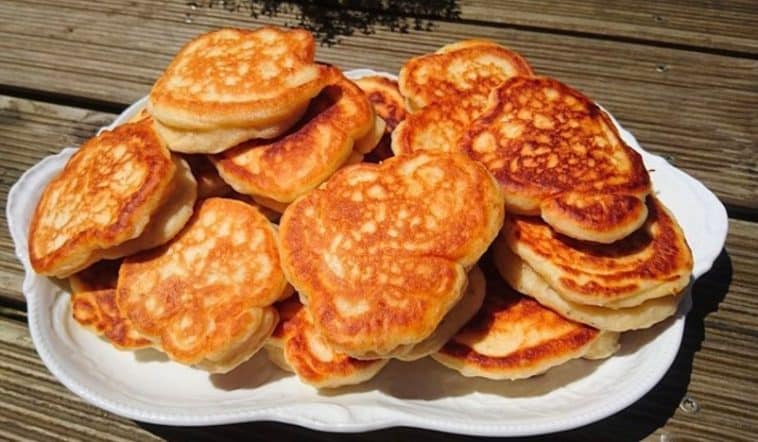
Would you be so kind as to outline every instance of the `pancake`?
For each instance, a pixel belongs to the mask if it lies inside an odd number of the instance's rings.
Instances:
[[[81,325],[111,342],[115,347],[124,350],[133,350],[150,347],[151,342],[136,331],[131,322],[118,308],[116,302],[116,286],[121,260],[111,261],[102,260],[69,278],[72,290],[71,301],[72,316]]]
[[[295,297],[277,304],[280,317],[280,321],[265,347],[272,361],[286,371],[295,372],[301,381],[317,388],[331,388],[362,383],[374,377],[387,363],[388,359],[366,360],[359,360],[333,350],[315,329],[310,314]]]
[[[571,321],[544,307],[534,300],[514,291],[501,282],[495,285],[489,284],[483,306],[476,316],[438,352],[432,355],[436,361],[469,377],[477,376],[492,379],[523,379],[543,373],[549,369],[569,361],[589,354],[592,358],[607,357],[618,349],[618,333],[603,332],[588,326]]]
[[[288,119],[300,110],[328,84],[331,78],[326,66],[314,63],[315,41],[310,33],[301,29],[291,30],[263,27],[255,30],[223,29],[207,33],[192,40],[181,49],[151,90],[147,107],[150,115],[166,126],[189,129],[214,129],[219,127],[260,128],[269,127]]]
[[[191,200],[189,210],[180,204],[171,204],[179,212],[172,225],[177,231],[192,211],[194,180],[184,183],[180,160],[173,158],[147,120],[120,126],[111,131],[105,131],[84,143],[69,160],[61,173],[45,187],[31,220],[29,234],[29,253],[31,264],[37,273],[49,276],[66,277],[87,267],[103,257],[116,258],[127,252],[135,253],[134,247],[120,253],[112,249],[141,236],[145,232],[150,220],[164,207],[174,202],[169,200],[173,193],[190,194],[185,200]],[[164,232],[165,235],[153,235],[159,240],[168,240],[166,236],[176,232]],[[159,231],[165,226],[151,223]],[[158,244],[150,243],[141,246],[154,246]]]
[[[641,226],[645,219],[644,198],[650,191],[650,180],[640,155],[624,143],[611,119],[593,102],[579,92],[553,79],[545,77],[519,77],[510,79],[493,91],[487,110],[474,121],[459,143],[460,149],[485,165],[503,185],[508,210],[521,214],[540,215],[559,232],[583,240],[608,243],[621,239]]]
[[[238,192],[277,201],[286,204],[316,187],[334,173],[348,158],[353,152],[355,141],[367,136],[376,123],[374,111],[364,93],[352,82],[334,69],[334,75],[340,78],[312,101],[305,116],[289,133],[273,141],[259,140],[250,140],[211,158],[221,177]]]
[[[507,79],[516,76],[529,76],[533,73],[527,62],[518,54],[490,41],[482,40],[468,40],[447,45],[434,53],[413,58],[406,62],[399,74],[399,90],[406,99],[406,105],[411,112],[415,112],[434,102],[446,101],[456,103],[472,115],[478,114],[485,108],[490,91]]]
[[[450,152],[460,152],[458,142],[467,131],[477,114],[472,114],[466,108],[458,106],[455,102],[443,102],[431,104],[416,112],[407,116],[396,128],[392,135],[391,149],[395,155],[403,155],[421,151]]]
[[[118,283],[117,303],[139,332],[156,342],[171,359],[216,373],[228,372],[257,352],[274,329],[278,318],[273,303],[287,294],[288,286],[280,267],[275,227],[255,207],[234,199],[211,198],[200,202],[185,229],[165,246],[126,258],[121,268]]]
[[[437,352],[478,312],[483,303],[486,290],[486,283],[483,273],[476,265],[468,272],[468,284],[461,299],[446,315],[432,334],[424,340],[411,346],[401,354],[397,355],[396,358],[405,361],[411,361],[419,359]]]
[[[196,154],[194,155],[183,155],[183,157],[188,163],[197,182],[197,194],[199,199],[203,199],[213,197],[221,197],[230,193],[232,189],[219,175],[216,169],[211,162],[207,155]]]
[[[210,129],[183,129],[165,125],[157,120],[153,121],[156,131],[166,142],[171,151],[191,154],[212,154],[224,151],[242,142],[253,139],[271,139],[280,136],[297,123],[306,111],[307,106],[303,106],[285,119],[272,125],[261,127],[222,127]]]
[[[683,297],[683,293],[647,300],[636,306],[623,308],[612,308],[580,304],[566,299],[553,290],[546,281],[521,259],[511,251],[501,236],[495,241],[494,250],[494,260],[499,273],[508,284],[516,290],[533,298],[546,307],[551,309],[564,317],[602,330],[620,332],[647,328],[675,314],[679,303]]]
[[[391,158],[377,165],[366,163],[343,168],[322,186],[291,204],[283,214],[280,225],[283,269],[305,303],[319,332],[333,348],[356,358],[389,355],[400,346],[419,343],[431,335],[442,319],[461,298],[466,282],[466,270],[474,265],[496,235],[504,215],[500,187],[481,165],[460,154],[423,153]]]
[[[224,29],[199,36],[183,47],[150,91],[147,109],[155,120],[156,129],[165,140],[171,150],[186,153],[218,153],[244,141],[255,138],[271,139],[280,136],[298,121],[308,106],[309,101],[334,80],[333,69],[314,63],[315,42],[311,34],[303,30],[283,30],[271,27],[264,27],[256,30]]]
[[[648,218],[642,228],[620,241],[607,245],[580,241],[558,234],[538,217],[510,216],[503,227],[504,239],[510,249],[522,259],[565,299],[580,304],[617,308],[637,306],[648,300],[675,295],[682,291],[690,281],[693,263],[692,255],[683,233],[677,223],[665,207],[653,196],[647,198]]]
[[[175,176],[170,188],[166,195],[161,201],[158,208],[150,218],[147,225],[141,235],[112,248],[102,251],[102,257],[106,259],[114,259],[126,256],[164,244],[176,235],[184,226],[192,214],[194,205],[197,199],[197,183],[187,162],[176,155],[172,155],[172,160],[176,168]]]
[[[368,76],[356,80],[357,85],[367,94],[369,100],[374,107],[376,114],[386,122],[384,134],[378,144],[367,156],[367,161],[372,162],[378,162],[383,160],[392,156],[391,143],[391,135],[397,126],[406,116],[406,112],[404,106],[404,99],[399,91],[397,81],[381,76]]]

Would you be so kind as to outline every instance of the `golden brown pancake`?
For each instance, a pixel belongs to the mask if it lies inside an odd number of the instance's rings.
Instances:
[[[566,299],[553,290],[547,282],[520,258],[511,251],[501,235],[495,240],[493,258],[500,274],[507,283],[516,290],[533,298],[546,307],[569,319],[603,330],[618,332],[647,328],[675,314],[684,293],[647,300],[636,306],[621,308],[611,308],[577,303]]]
[[[200,154],[190,155],[192,154],[182,156],[188,163],[197,182],[197,192],[199,200],[212,197],[221,197],[230,193],[232,189],[219,175],[216,169],[211,162],[207,155]]]
[[[66,277],[85,268],[103,257],[114,258],[165,242],[179,230],[189,217],[194,199],[194,179],[184,173],[182,160],[173,158],[153,129],[150,120],[146,119],[136,123],[119,126],[112,131],[105,131],[84,143],[70,159],[61,173],[50,182],[43,192],[32,218],[29,233],[29,254],[31,263],[36,272],[47,276]],[[168,205],[174,212],[161,214],[164,219],[172,219],[170,232],[157,224],[148,226],[150,220]],[[162,231],[149,235],[151,240],[115,249],[135,239],[154,228]]]
[[[266,345],[266,349],[272,361],[283,369],[295,372],[302,382],[318,388],[332,388],[365,382],[375,376],[387,363],[388,359],[362,360],[356,359],[334,350],[320,335],[315,328],[310,315],[297,298],[297,296],[277,304],[280,321]]]
[[[689,282],[693,264],[691,252],[680,227],[665,207],[656,198],[649,196],[647,202],[648,218],[642,228],[620,241],[610,244],[599,244],[576,240],[557,233],[539,218],[522,216],[509,216],[504,225],[503,234],[509,248],[541,276],[559,294],[566,299],[580,304],[618,308],[637,306],[648,300],[678,294]]]
[[[378,165],[363,163],[342,169],[322,186],[291,204],[282,216],[280,227],[283,267],[290,281],[305,301],[318,331],[336,350],[358,358],[369,354],[379,356],[390,354],[398,347],[419,342],[431,335],[447,312],[461,299],[466,281],[466,270],[474,264],[494,238],[503,218],[502,194],[498,185],[482,166],[462,154],[421,153],[391,158]]]
[[[331,78],[326,66],[314,63],[315,42],[311,34],[302,29],[286,30],[270,27],[263,27],[255,30],[223,29],[198,36],[181,49],[151,90],[148,103],[148,111],[157,120],[166,125],[179,128],[210,129],[221,127],[267,127],[286,119],[303,107],[326,86]]]
[[[643,200],[650,191],[650,180],[640,155],[624,143],[610,118],[593,102],[577,91],[553,79],[545,77],[519,77],[507,80],[492,93],[487,110],[473,122],[469,130],[460,141],[460,148],[473,158],[483,163],[503,185],[508,209],[516,213],[542,216],[554,229],[578,239],[607,243],[621,239],[638,228],[646,218]]]
[[[644,197],[630,194],[573,192],[567,191],[541,201],[540,210],[542,219],[560,233],[573,238],[607,244],[620,240],[640,228],[647,218],[647,208],[644,202]]]
[[[156,128],[172,150],[185,153],[217,153],[248,139],[278,137],[298,121],[311,99],[334,80],[331,68],[314,63],[315,43],[311,34],[303,30],[284,30],[265,26],[256,30],[224,29],[201,35],[183,47],[150,91],[147,109],[156,121]]]
[[[383,119],[386,124],[384,134],[381,140],[372,152],[367,154],[366,160],[370,162],[379,162],[394,155],[391,150],[391,135],[399,123],[405,119],[406,113],[404,106],[404,99],[399,91],[397,81],[381,76],[367,76],[355,81],[359,86],[367,95],[369,100],[373,105],[377,115]]]
[[[275,227],[254,207],[235,199],[211,198],[200,202],[186,228],[167,245],[125,259],[119,274],[117,302],[139,332],[156,342],[171,359],[213,372],[227,372],[246,360],[261,347],[276,325],[277,313],[271,305],[287,293],[287,283],[281,271]]]
[[[458,106],[455,102],[441,102],[431,104],[416,112],[407,116],[396,128],[392,135],[392,149],[395,155],[403,155],[420,151],[451,152],[460,152],[458,142],[466,132],[477,114],[472,114],[466,108]]]
[[[440,363],[468,377],[478,376],[493,379],[521,379],[531,377],[570,360],[588,355],[594,358],[607,357],[618,349],[618,334],[605,332],[566,319],[506,286],[502,281],[497,285],[489,284],[483,307],[472,320],[439,351],[431,356]]]
[[[313,100],[304,118],[287,134],[273,141],[261,140],[251,140],[211,158],[222,178],[238,192],[277,201],[286,204],[316,187],[335,172],[352,154],[355,141],[367,135],[375,123],[374,111],[364,93],[352,82],[335,70],[335,75],[341,79],[329,86]]]
[[[109,261],[103,260],[68,278],[72,289],[71,302],[72,315],[77,322],[97,334],[104,337],[116,347],[125,350],[134,350],[152,346],[150,341],[136,331],[131,322],[118,308],[116,302],[116,286],[121,260]]]
[[[113,259],[126,256],[164,244],[176,235],[184,226],[191,216],[197,197],[197,183],[187,162],[177,155],[172,155],[172,160],[177,168],[170,188],[161,201],[157,210],[153,213],[141,235],[102,252],[102,258]]]
[[[455,102],[472,115],[479,113],[486,105],[491,90],[507,79],[516,76],[529,76],[533,73],[527,62],[518,54],[490,41],[482,40],[469,40],[445,46],[435,53],[412,58],[401,69],[399,77],[399,88],[406,101],[409,111],[415,112],[432,103],[443,101]]]

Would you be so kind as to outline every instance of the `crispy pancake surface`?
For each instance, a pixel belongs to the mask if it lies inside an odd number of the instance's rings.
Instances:
[[[31,263],[36,272],[48,276],[66,277],[85,268],[102,257],[104,251],[139,236],[145,228],[151,216],[164,200],[166,192],[170,191],[176,168],[169,152],[153,130],[149,119],[120,126],[111,131],[106,131],[84,143],[68,162],[62,172],[50,182],[43,192],[32,218],[29,233],[29,254]]]
[[[472,113],[464,107],[459,106],[454,102],[441,102],[428,105],[419,111],[409,115],[396,128],[392,135],[392,150],[395,155],[402,155],[420,151],[447,152],[460,152],[459,141],[466,132],[476,115]]]
[[[311,316],[295,296],[276,305],[280,316],[280,322],[266,345],[266,349],[274,362],[285,370],[294,371],[303,382],[318,388],[332,388],[365,382],[377,374],[387,363],[389,359],[360,360],[336,351],[323,339],[314,326]]]
[[[409,110],[414,112],[434,102],[445,101],[457,102],[459,106],[474,114],[485,108],[491,90],[510,77],[532,75],[532,70],[526,61],[518,54],[492,42],[483,40],[467,40],[446,46],[434,53],[410,59],[401,69],[399,77],[399,88],[406,101]]]
[[[261,128],[273,125],[288,118],[320,92],[330,81],[327,67],[314,63],[315,42],[311,34],[303,30],[283,30],[271,27],[264,27],[256,30],[224,29],[201,35],[184,46],[152,88],[149,98],[148,109],[155,119],[168,126],[191,129],[212,129],[220,126],[249,127]]]
[[[493,257],[498,271],[505,281],[516,290],[533,298],[541,304],[567,318],[602,330],[620,332],[647,328],[675,314],[682,297],[683,293],[647,300],[636,306],[621,308],[611,308],[577,303],[564,298],[551,288],[547,282],[520,258],[511,251],[501,235],[495,240]]]
[[[271,305],[287,292],[287,284],[280,266],[276,233],[274,227],[256,208],[241,201],[221,198],[211,198],[198,203],[195,213],[184,230],[167,245],[125,259],[119,275],[117,300],[119,308],[126,313],[138,331],[151,338],[174,360],[216,372],[227,372],[243,362],[258,350],[276,325],[277,313]]]
[[[610,118],[594,103],[582,94],[553,79],[545,77],[518,77],[507,80],[492,93],[487,110],[473,122],[469,130],[460,140],[460,148],[473,158],[483,163],[502,184],[505,192],[507,208],[517,213],[535,215],[542,213],[551,226],[567,235],[576,235],[580,239],[607,243],[620,239],[640,226],[645,218],[643,199],[650,191],[650,179],[640,156],[623,142]],[[543,205],[552,198],[560,198],[555,202]]]
[[[500,187],[481,165],[462,154],[421,153],[391,158],[378,165],[364,163],[342,169],[322,186],[291,204],[283,214],[280,226],[283,269],[306,303],[317,328],[331,346],[354,357],[389,354],[397,347],[420,342],[431,334],[445,315],[461,297],[466,281],[466,269],[473,265],[495,237],[504,214]]]
[[[642,228],[620,241],[610,244],[599,244],[576,240],[557,233],[537,217],[509,216],[503,229],[504,238],[510,248],[543,278],[555,291],[568,300],[582,304],[616,308],[637,306],[647,300],[678,294],[689,282],[693,264],[691,252],[681,229],[666,208],[653,196],[647,198],[648,218]]]
[[[571,321],[544,307],[534,300],[514,291],[500,280],[500,284],[489,284],[484,304],[476,316],[438,352],[432,355],[434,359],[446,366],[458,371],[465,376],[478,376],[493,379],[519,379],[531,377],[570,360],[584,356],[602,336],[603,332],[588,326]]]
[[[222,178],[238,192],[286,203],[311,190],[330,176],[346,161],[353,151],[355,141],[367,135],[375,123],[374,110],[365,95],[356,84],[347,79],[335,69],[335,76],[339,76],[339,80],[325,89],[312,102],[304,118],[287,134],[277,140],[250,140],[212,158]]]
[[[532,76],[531,68],[520,56],[492,42],[484,40],[467,40],[445,46],[436,53],[414,59],[406,64],[408,71],[406,77],[401,70],[401,85],[405,84],[403,91],[407,98],[410,108],[414,111],[396,130],[392,138],[392,149],[396,156],[422,150],[439,151],[460,151],[459,141],[466,133],[470,125],[486,108],[491,90],[512,76]]]
[[[95,333],[104,337],[117,348],[127,350],[134,350],[149,347],[153,344],[138,332],[133,326],[131,322],[118,308],[116,301],[116,286],[121,260],[108,261],[104,260],[96,263],[69,278],[72,290],[71,303],[72,315],[77,322]]]
[[[379,143],[367,156],[368,162],[378,162],[390,157],[393,155],[391,148],[391,135],[400,122],[406,118],[406,113],[404,105],[404,99],[400,93],[397,81],[381,76],[367,76],[355,81],[362,90],[366,93],[378,116],[382,118],[385,122],[385,131]]]

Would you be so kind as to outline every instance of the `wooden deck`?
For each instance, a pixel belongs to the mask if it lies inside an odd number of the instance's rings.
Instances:
[[[319,48],[319,59],[347,68],[366,67],[396,72],[405,59],[462,38],[484,37],[496,40],[524,54],[539,73],[554,76],[586,92],[611,111],[648,151],[668,156],[679,167],[704,182],[726,204],[731,218],[727,246],[711,272],[697,282],[693,291],[694,309],[687,319],[684,344],[672,369],[648,395],[617,415],[581,429],[555,436],[555,440],[707,440],[755,440],[758,424],[758,378],[754,368],[758,353],[758,54],[758,3],[751,1],[669,3],[586,1],[548,2],[514,1],[492,2],[471,0],[457,2],[458,16],[435,20],[432,31],[391,32],[378,24],[368,36],[359,31],[336,44]],[[21,173],[41,158],[90,137],[127,105],[147,93],[151,84],[182,43],[198,33],[217,27],[296,23],[298,18],[290,13],[255,18],[221,8],[191,7],[184,1],[3,0],[0,8],[0,205],[5,206],[8,190]],[[313,432],[284,424],[262,423],[194,429],[164,427],[132,422],[87,405],[59,384],[38,359],[27,330],[21,283],[23,277],[3,216],[0,220],[0,439],[49,439],[121,440],[250,438],[334,440],[349,436]],[[447,439],[449,435],[410,429],[391,429],[362,435],[363,440]],[[686,396],[693,398],[701,408],[695,413],[686,412],[679,402]]]

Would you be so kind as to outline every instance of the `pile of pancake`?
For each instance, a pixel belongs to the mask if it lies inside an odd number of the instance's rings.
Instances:
[[[576,358],[602,359],[618,351],[620,333],[649,327],[674,314],[692,275],[692,255],[679,225],[655,194],[640,155],[625,144],[609,116],[586,96],[553,78],[537,76],[521,55],[487,40],[466,40],[406,61],[397,80],[377,75],[350,81],[338,68],[316,62],[314,38],[306,31],[266,27],[254,30],[224,29],[199,36],[183,47],[152,87],[146,107],[128,123],[86,141],[44,190],[29,227],[29,256],[36,273],[70,280],[72,318],[122,350],[153,348],[178,362],[216,373],[227,373],[264,348],[271,361],[316,388],[332,388],[369,381],[391,360],[411,361],[428,356],[463,375],[500,379],[524,379]]]

